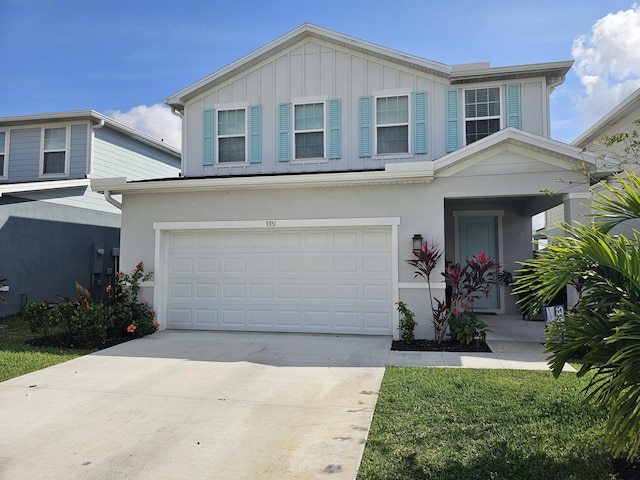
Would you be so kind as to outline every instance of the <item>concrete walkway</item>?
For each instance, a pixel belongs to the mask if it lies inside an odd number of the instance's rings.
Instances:
[[[549,370],[547,359],[548,355],[544,353],[544,338],[545,326],[543,321],[526,321],[515,315],[506,315],[490,316],[482,316],[482,320],[493,330],[487,334],[487,343],[492,351],[487,353],[453,352],[409,352],[391,351],[387,364],[391,366],[417,366],[504,369],[539,370]],[[563,371],[574,372],[576,371],[571,365],[565,365]]]

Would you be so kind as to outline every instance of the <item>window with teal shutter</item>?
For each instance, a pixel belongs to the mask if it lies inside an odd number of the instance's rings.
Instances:
[[[250,123],[249,128],[250,135],[249,152],[249,159],[250,163],[262,163],[262,142],[261,138],[262,128],[262,110],[260,105],[249,106],[249,119]]]
[[[329,126],[329,159],[337,159],[341,158],[341,99],[330,99],[328,102],[328,106],[329,114],[328,112]]]
[[[426,154],[428,150],[427,139],[427,92],[425,91],[414,93],[414,146],[416,154]]]
[[[446,150],[448,153],[457,150],[459,146],[459,93],[458,89],[448,89],[446,92]]]
[[[202,164],[206,166],[214,164],[214,109],[208,109],[203,111],[203,153]]]
[[[290,103],[280,103],[278,106],[278,161],[290,161]]]
[[[372,115],[371,111],[372,107],[372,97],[365,96],[367,97],[360,97],[359,102],[359,138],[360,142],[359,155],[361,157],[372,157],[372,143],[373,139],[372,130]]]
[[[509,127],[521,128],[521,107],[520,88],[520,84],[508,84],[506,87],[506,126]]]

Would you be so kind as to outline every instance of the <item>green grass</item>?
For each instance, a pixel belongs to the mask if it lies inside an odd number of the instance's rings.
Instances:
[[[0,318],[0,365],[0,382],[81,356],[91,352],[93,350],[83,350],[35,347],[23,343],[37,336],[31,332],[27,323],[17,314]]]
[[[585,379],[578,379],[574,374],[564,373],[556,380],[547,372],[496,370],[409,368],[389,367],[385,373],[358,479],[466,479],[525,479],[600,480],[617,478],[611,472],[610,457],[604,439],[606,418],[603,412],[582,403],[583,395],[579,392],[586,384]]]

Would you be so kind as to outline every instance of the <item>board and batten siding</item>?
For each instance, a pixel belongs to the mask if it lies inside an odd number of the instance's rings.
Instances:
[[[172,178],[178,177],[180,170],[180,157],[154,148],[146,144],[135,141],[129,137],[105,126],[95,131],[93,154],[92,177],[96,178],[125,177],[129,180]]]
[[[434,120],[442,108],[433,106],[433,99],[440,98],[445,87],[444,79],[314,39],[295,45],[260,63],[248,71],[195,98],[186,105],[183,126],[185,130],[183,152],[185,160],[185,176],[279,173],[321,172],[385,168],[384,163],[431,160],[444,154],[444,142],[432,142],[432,138],[445,137],[433,129],[445,129]],[[410,103],[414,92],[427,91],[429,102],[426,116],[428,150],[426,154],[410,154],[363,158],[359,157],[358,98],[388,91],[391,96],[400,91],[411,94]],[[278,104],[307,99],[338,99],[341,103],[341,115],[340,158],[330,158],[328,140],[329,133],[328,119],[325,133],[325,160],[279,161]],[[262,162],[224,165],[203,165],[203,111],[236,104],[260,105],[262,109]],[[330,114],[327,107],[325,117]]]

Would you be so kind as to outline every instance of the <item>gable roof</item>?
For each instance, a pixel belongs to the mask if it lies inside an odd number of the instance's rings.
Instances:
[[[440,77],[452,84],[462,84],[482,80],[502,80],[545,76],[549,85],[562,83],[567,72],[571,67],[574,61],[556,62],[509,67],[491,68],[488,63],[469,65],[450,66],[395,50],[307,23],[306,23],[273,41],[166,98],[164,102],[175,110],[182,111],[186,102],[219,84],[255,66],[266,59],[308,38],[314,38],[344,48],[378,58],[435,76]]]
[[[594,170],[597,164],[597,159],[592,153],[586,152],[577,147],[511,127],[508,127],[433,161],[435,175],[444,177],[452,175],[479,162],[497,149],[507,147],[529,152],[544,162],[556,165],[571,171],[578,164],[583,164]]]
[[[131,138],[136,141],[141,142],[155,148],[162,150],[171,155],[180,159],[181,150],[165,143],[161,140],[128,126],[100,113],[93,110],[80,110],[78,111],[73,111],[17,116],[0,117],[0,128],[5,128],[34,125],[38,125],[48,123],[82,121],[88,121],[92,122],[96,125],[100,125],[102,122],[110,128]]]
[[[585,147],[593,142],[601,139],[607,131],[617,123],[622,118],[635,112],[640,117],[640,87],[620,103],[593,125],[573,141],[572,144],[581,147]]]

